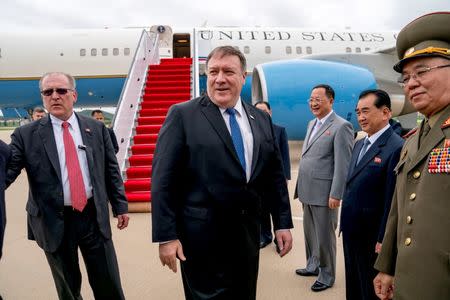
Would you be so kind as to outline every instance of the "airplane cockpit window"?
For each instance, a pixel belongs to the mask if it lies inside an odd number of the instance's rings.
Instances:
[[[351,53],[352,52],[350,47],[346,47],[346,53]]]
[[[308,46],[307,48],[306,46],[306,53],[308,54],[312,54],[312,47]]]
[[[108,54],[108,49],[106,48],[102,48],[102,56],[107,56]]]
[[[292,47],[290,46],[286,46],[286,54],[292,54]]]
[[[117,48],[113,48],[113,54],[114,56],[118,56],[119,54],[119,49]]]
[[[356,47],[355,51],[356,50],[355,52],[357,53],[361,53],[361,48],[360,47]]]
[[[91,56],[96,56],[97,54],[97,49],[96,48],[92,48],[91,51]]]
[[[298,46],[296,48],[296,53],[298,54],[302,54],[302,47]]]
[[[265,52],[266,54],[270,54],[271,52],[271,47],[269,46],[265,46]]]
[[[125,56],[129,56],[130,54],[130,48],[124,48],[124,54]]]
[[[250,52],[250,47],[248,46],[244,46],[244,54],[249,54]]]
[[[80,49],[80,56],[86,56],[86,49],[82,48],[84,49]]]

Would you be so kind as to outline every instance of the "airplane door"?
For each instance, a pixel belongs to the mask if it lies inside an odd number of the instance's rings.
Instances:
[[[173,57],[176,58],[187,58],[191,57],[190,48],[190,34],[188,33],[177,33],[173,35]]]

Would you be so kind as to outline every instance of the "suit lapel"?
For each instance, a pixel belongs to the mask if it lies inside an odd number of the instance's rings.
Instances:
[[[240,162],[234,147],[233,142],[230,134],[227,128],[224,120],[218,107],[214,104],[212,102],[209,98],[205,96],[201,101],[201,105],[203,106],[201,110],[209,122],[212,127],[216,132],[220,138],[221,138],[229,152],[230,152],[236,161],[240,166]]]
[[[242,101],[243,107],[246,112],[247,116],[251,129],[253,137],[253,150],[252,163],[250,177],[253,175],[256,167],[257,161],[258,163],[259,150],[261,142],[261,134],[260,130],[257,130],[258,124],[257,126],[256,121],[254,115],[256,115],[253,111],[252,113],[253,108]]]
[[[335,113],[333,112],[328,118],[325,122],[320,128],[316,134],[312,137],[311,141],[307,141],[307,145],[306,149],[303,153],[303,154],[306,153],[319,137],[330,127],[331,127],[333,120],[334,122],[335,117]],[[313,129],[315,122],[313,122],[313,124],[310,129],[309,131],[309,135],[310,135]]]
[[[49,116],[45,117],[40,120],[40,125],[38,129],[38,133],[41,139],[48,157],[57,175],[60,182],[62,182],[61,175],[61,168],[59,162],[58,152],[54,136],[52,124]]]
[[[76,115],[78,122],[83,143],[85,147],[86,155],[87,160],[89,169],[91,175],[92,174],[92,170],[94,166],[93,153],[93,134],[92,129],[88,127],[87,123],[77,114]]]
[[[348,174],[347,181],[351,181],[350,180],[353,176],[356,165],[357,159],[362,148],[363,147],[364,139],[358,140],[354,147],[352,154],[351,161],[350,160],[349,170]]]
[[[314,127],[315,121],[315,119],[308,123],[307,133],[304,142],[304,146],[302,148],[302,156],[305,153],[310,143],[309,144],[309,139],[311,134]]]
[[[369,149],[361,159],[360,163],[359,164],[354,166],[353,173],[352,173],[350,178],[348,179],[350,180],[360,172],[367,164],[371,162],[374,158],[381,150],[386,144],[386,142],[393,133],[393,130],[390,128],[384,132]],[[356,160],[352,163],[356,164],[356,161],[360,151],[358,151],[355,156],[356,156]],[[359,147],[359,150],[361,150],[361,147]]]

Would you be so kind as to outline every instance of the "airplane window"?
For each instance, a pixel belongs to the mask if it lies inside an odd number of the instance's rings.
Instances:
[[[92,48],[91,51],[91,56],[96,56],[97,54],[97,49],[96,48]]]
[[[124,54],[125,56],[129,56],[130,54],[130,48],[124,48]]]
[[[296,53],[298,54],[302,54],[302,47],[298,46],[296,48]]]
[[[249,54],[250,52],[250,47],[248,46],[244,46],[244,52],[245,54]]]
[[[86,56],[86,49],[80,49],[80,56]]]
[[[265,48],[265,52],[266,54],[270,54],[271,52],[271,47],[270,46],[266,46]]]
[[[371,48],[367,47],[366,46],[365,51],[370,51],[370,49]]]
[[[286,46],[286,54],[292,54],[292,47],[290,46]]]
[[[117,48],[113,48],[113,54],[114,56],[118,56],[119,54],[119,49]]]
[[[312,54],[312,48],[308,46],[306,49],[307,54]]]
[[[106,48],[102,48],[102,56],[107,56],[108,54],[108,49]]]
[[[350,47],[346,47],[346,53],[351,53],[352,52]]]
[[[355,51],[356,49],[356,53],[361,53],[361,48],[360,47],[356,47]]]

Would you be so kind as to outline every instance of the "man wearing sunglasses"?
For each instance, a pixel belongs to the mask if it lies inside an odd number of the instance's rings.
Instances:
[[[380,299],[450,299],[450,235],[448,231],[450,224],[450,78],[450,12],[441,12],[426,15],[418,18],[402,29],[397,38],[397,50],[400,61],[393,68],[401,74],[399,81],[404,89],[405,96],[425,118],[418,128],[409,133],[400,155],[400,160],[395,169],[397,181],[382,247],[375,265],[376,269],[380,271],[374,280],[375,292]]]
[[[43,249],[52,272],[59,299],[81,299],[81,275],[78,260],[78,248],[83,255],[91,287],[96,299],[124,299],[114,247],[112,242],[109,215],[108,198],[111,204],[113,213],[118,219],[117,227],[122,230],[128,226],[128,206],[118,165],[108,131],[102,123],[75,113],[73,107],[77,100],[74,77],[63,73],[47,73],[41,79],[39,84],[44,105],[50,115],[39,120],[17,128],[12,135],[11,145],[12,155],[7,171],[6,182],[8,187],[17,177],[23,168],[27,170],[30,194],[26,207],[28,219],[28,237],[36,242]]]

